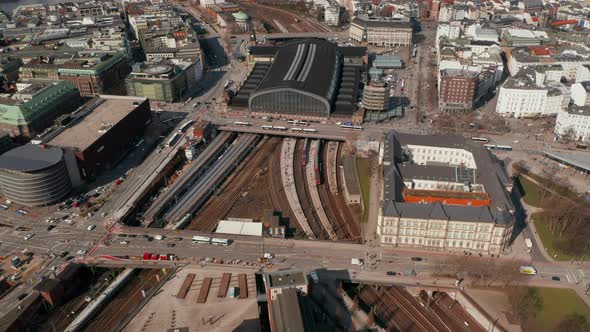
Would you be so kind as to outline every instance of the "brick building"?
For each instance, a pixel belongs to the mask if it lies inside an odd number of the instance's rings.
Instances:
[[[470,71],[446,69],[441,72],[441,81],[439,91],[439,110],[444,111],[467,111],[473,109],[477,93],[478,83],[478,73]]]

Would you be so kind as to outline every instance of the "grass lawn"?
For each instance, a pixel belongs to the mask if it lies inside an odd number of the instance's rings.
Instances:
[[[590,323],[590,309],[574,291],[569,289],[549,288],[538,288],[539,292],[543,299],[543,309],[533,320],[533,331],[553,331],[556,325],[568,314],[578,313],[585,316]]]
[[[538,185],[523,177],[519,177],[519,180],[523,190],[524,190],[523,196],[523,200],[529,205],[536,207],[542,207],[541,199],[543,196],[543,189]],[[546,200],[550,196],[546,194]]]
[[[368,216],[370,188],[370,164],[368,159],[360,158],[356,158],[356,162],[357,170],[364,207],[363,216],[363,222],[368,222]]]
[[[531,218],[534,220],[535,227],[540,238],[549,255],[554,256],[552,255],[557,254],[557,257],[552,257],[556,260],[560,260],[564,261],[571,260],[572,256],[566,254],[557,248],[556,243],[561,240],[558,234],[552,234],[549,229],[546,219],[544,217],[542,212],[532,214]],[[590,256],[590,250],[585,254]],[[576,256],[576,260],[577,259],[581,258]]]

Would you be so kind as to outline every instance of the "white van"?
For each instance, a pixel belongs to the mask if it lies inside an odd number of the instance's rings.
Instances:
[[[362,266],[364,265],[364,261],[361,259],[356,258],[352,258],[351,260],[351,264],[354,265]]]

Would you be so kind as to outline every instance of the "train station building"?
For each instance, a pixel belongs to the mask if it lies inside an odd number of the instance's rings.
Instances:
[[[350,119],[356,109],[362,66],[349,59],[351,51],[323,39],[300,39],[286,42],[277,46],[253,46],[250,51],[257,60],[254,64],[248,77],[229,103],[231,110],[241,112],[245,111],[269,116],[284,115],[295,118],[316,119],[339,118]]]

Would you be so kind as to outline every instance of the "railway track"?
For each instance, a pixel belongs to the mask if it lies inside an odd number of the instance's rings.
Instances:
[[[247,187],[248,183],[253,181],[260,177],[265,176],[262,172],[263,167],[274,155],[274,153],[280,145],[281,139],[277,137],[272,137],[260,142],[258,147],[236,170],[232,178],[228,178],[224,187],[220,190],[220,194],[213,197],[205,204],[191,224],[187,229],[211,232],[216,228],[217,222],[225,217],[227,213],[235,203],[243,192],[243,188]]]
[[[211,160],[217,156],[222,150],[221,148],[226,144],[233,135],[228,132],[222,132],[202,151],[197,160],[192,163],[184,174],[183,174],[165,191],[157,199],[146,212],[144,216],[145,224],[149,225],[170,205],[173,198],[181,196],[191,185],[195,183],[202,174],[206,171],[207,165],[211,163]]]
[[[256,141],[259,137],[255,135],[246,134],[239,137],[232,145],[212,166],[209,171],[200,178],[192,187],[164,217],[167,222],[177,223],[189,214],[193,214],[205,201],[210,195],[214,194],[215,191],[222,183],[241,162]]]
[[[398,286],[385,287],[378,291],[370,286],[364,286],[361,290],[359,294],[363,302],[374,310],[376,319],[386,326],[382,326],[388,330],[409,331],[421,331],[425,332],[436,331],[463,331],[463,329],[452,329],[436,315],[436,313],[425,308],[412,296],[404,289]]]
[[[325,232],[320,222],[310,198],[309,189],[307,185],[307,180],[304,169],[302,166],[302,159],[304,148],[304,140],[297,140],[294,159],[294,177],[297,194],[304,214],[312,231],[318,239],[329,239],[328,235]]]
[[[310,148],[308,153],[309,161],[306,166],[305,173],[307,180],[307,186],[310,200],[313,205],[316,214],[324,232],[328,235],[329,239],[333,241],[337,241],[338,237],[334,231],[332,226],[325,212],[325,208],[322,202],[318,191],[318,187],[321,183],[322,168],[321,166],[320,157],[322,154],[320,146],[321,145],[319,140],[312,140],[310,144]]]
[[[377,292],[369,286],[364,286],[362,290],[359,292],[360,300],[368,306],[370,311],[372,309],[375,316],[375,321],[379,323],[384,328],[389,331],[412,331],[412,321],[407,317],[402,317],[406,314],[402,312],[396,306],[389,306],[382,300]]]
[[[83,330],[90,332],[119,331],[124,328],[121,323],[127,320],[136,308],[136,306],[143,300],[142,289],[147,293],[157,285],[156,277],[161,271],[157,269],[144,269],[139,271],[136,277],[131,279],[131,282],[121,288],[113,297],[109,302],[90,322]]]
[[[392,302],[396,302],[402,308],[407,311],[410,316],[414,318],[417,323],[427,331],[448,331],[446,326],[435,316],[434,317],[423,309],[419,304],[409,293],[399,286],[387,287],[385,294]]]
[[[358,242],[361,241],[361,234],[360,227],[355,223],[348,206],[340,197],[344,196],[340,193],[333,193],[329,188],[330,184],[325,181],[317,187],[318,189],[322,203],[334,230],[339,239]],[[324,145],[324,150],[320,153],[324,153],[324,160],[329,160],[331,151],[326,147],[330,145]],[[329,165],[337,166],[337,163],[332,163],[326,162],[323,166],[323,173],[328,175],[330,170],[328,169]],[[332,157],[337,159],[338,150],[336,150],[336,155]],[[339,187],[337,183],[331,185],[334,186]]]

